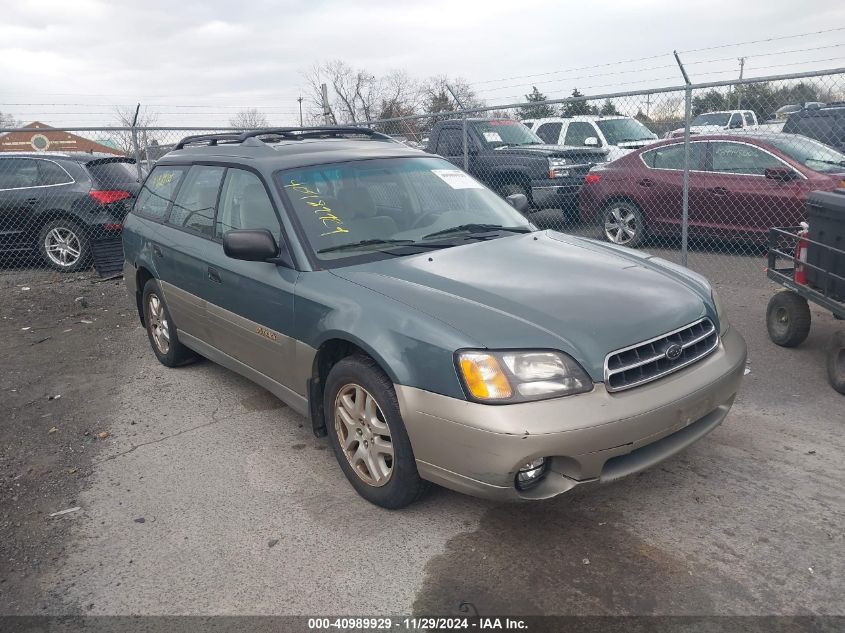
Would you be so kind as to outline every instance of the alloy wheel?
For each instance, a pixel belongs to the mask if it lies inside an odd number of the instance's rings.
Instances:
[[[169,351],[170,347],[170,337],[169,324],[165,315],[163,305],[160,299],[155,293],[150,293],[148,300],[148,316],[149,322],[148,326],[157,349],[162,355],[166,355]]]
[[[636,214],[631,209],[624,207],[614,207],[605,215],[604,231],[608,240],[616,244],[624,245],[632,241],[636,235],[639,229],[637,222]]]
[[[44,239],[44,246],[47,257],[55,264],[60,267],[65,268],[71,267],[78,263],[82,252],[81,240],[77,234],[69,228],[63,227],[56,227],[49,231]]]
[[[335,399],[334,410],[334,427],[342,450],[353,470],[364,483],[374,487],[380,487],[388,483],[392,475],[394,463],[394,448],[392,443],[390,430],[380,406],[375,399],[366,389],[356,384],[347,384],[340,389]]]

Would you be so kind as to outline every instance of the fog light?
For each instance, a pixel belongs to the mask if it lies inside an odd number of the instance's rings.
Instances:
[[[517,490],[526,490],[538,484],[543,478],[547,469],[547,460],[542,457],[533,460],[520,467],[517,473],[515,482]]]

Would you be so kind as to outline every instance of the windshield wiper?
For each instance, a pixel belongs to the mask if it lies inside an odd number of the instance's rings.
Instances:
[[[351,250],[357,248],[369,246],[394,245],[411,245],[415,243],[414,240],[406,239],[367,239],[359,241],[341,244],[320,249],[316,252],[323,253],[346,250]]]
[[[444,235],[461,232],[476,233],[481,233],[495,231],[505,231],[519,233],[527,233],[532,231],[529,227],[517,226],[505,226],[494,224],[471,223],[448,228],[425,235],[421,239],[427,239]]]
[[[358,248],[370,246],[409,246],[430,249],[444,248],[447,245],[431,244],[423,244],[411,239],[368,239],[355,242],[347,243],[319,249],[316,253],[322,253],[346,250],[352,250]],[[380,251],[384,253],[389,251]]]

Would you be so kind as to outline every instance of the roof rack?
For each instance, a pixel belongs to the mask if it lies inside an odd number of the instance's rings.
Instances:
[[[173,150],[179,150],[190,144],[203,142],[211,146],[216,146],[221,141],[228,143],[241,143],[250,138],[266,136],[273,136],[288,140],[302,140],[308,138],[334,138],[346,136],[362,135],[377,140],[396,142],[389,136],[366,128],[350,126],[319,126],[311,127],[264,128],[242,132],[216,133],[189,136],[184,138],[177,143]]]

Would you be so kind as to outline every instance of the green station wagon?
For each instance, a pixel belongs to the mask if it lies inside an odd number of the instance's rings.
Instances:
[[[431,482],[466,493],[500,499],[546,499],[587,483],[611,481],[654,465],[706,435],[723,421],[733,402],[744,372],[747,345],[731,326],[707,280],[689,270],[644,253],[552,231],[539,231],[520,212],[527,201],[518,193],[505,200],[445,160],[407,147],[381,134],[358,128],[288,128],[186,138],[154,166],[124,227],[125,279],[158,360],[176,367],[203,356],[249,378],[310,419],[315,435],[327,435],[346,478],[365,499],[387,508],[400,508],[416,500]]]

